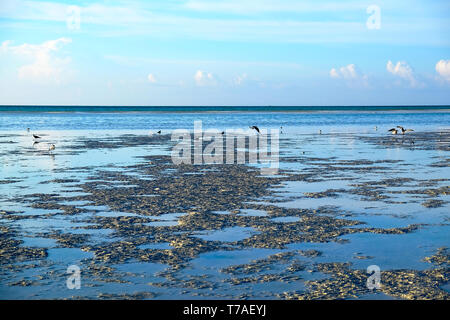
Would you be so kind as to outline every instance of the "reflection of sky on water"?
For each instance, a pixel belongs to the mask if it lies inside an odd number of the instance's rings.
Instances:
[[[195,236],[204,240],[209,241],[215,241],[230,242],[239,241],[248,238],[256,233],[254,229],[250,227],[231,227],[229,228],[225,228],[221,230],[196,232],[198,233]]]
[[[40,232],[61,231],[88,235],[93,243],[102,244],[122,240],[113,236],[113,230],[73,229],[87,224],[82,222],[83,214],[74,219],[58,215],[42,218],[45,213],[58,213],[58,210],[35,209],[14,201],[18,197],[35,193],[50,193],[72,196],[83,193],[71,183],[58,182],[44,183],[55,179],[71,179],[84,181],[96,171],[108,170],[121,171],[120,167],[144,161],[140,156],[171,153],[165,147],[151,146],[127,147],[117,149],[81,150],[75,154],[66,153],[74,141],[84,137],[114,137],[121,134],[146,134],[155,128],[167,130],[180,127],[180,123],[191,131],[193,127],[193,120],[204,120],[203,127],[232,128],[247,128],[249,124],[271,127],[283,126],[280,147],[280,157],[294,155],[306,158],[304,162],[280,162],[280,168],[300,173],[314,173],[319,182],[284,182],[281,188],[274,189],[278,196],[288,201],[273,205],[291,208],[318,208],[322,206],[337,206],[343,212],[338,218],[356,220],[367,223],[356,227],[372,227],[381,228],[404,227],[414,223],[427,225],[409,234],[391,235],[366,233],[341,236],[350,241],[345,243],[299,243],[289,245],[288,249],[316,249],[324,253],[316,258],[299,257],[301,261],[318,262],[352,262],[354,268],[364,269],[371,264],[378,264],[382,270],[405,268],[425,269],[432,265],[420,260],[434,253],[437,248],[450,245],[449,227],[441,224],[448,218],[449,206],[429,209],[420,204],[428,198],[424,195],[399,194],[390,192],[423,188],[413,181],[398,187],[382,187],[383,192],[396,202],[372,201],[358,195],[338,192],[336,197],[314,198],[305,197],[304,192],[320,192],[330,189],[354,189],[353,184],[397,178],[411,178],[419,180],[450,178],[448,169],[428,166],[449,156],[443,151],[408,149],[393,147],[380,148],[355,139],[353,135],[385,136],[387,128],[403,123],[417,131],[448,127],[450,113],[436,114],[395,114],[348,114],[335,117],[329,114],[191,114],[134,116],[125,114],[114,118],[114,122],[108,122],[111,116],[95,115],[62,115],[42,116],[42,121],[33,126],[36,115],[25,114],[13,119],[4,113],[0,115],[2,134],[14,134],[0,139],[18,142],[1,144],[0,180],[13,179],[19,181],[9,184],[0,184],[0,209],[18,211],[37,216],[30,219],[3,222],[18,227],[27,246],[48,246],[50,259],[55,266],[26,270],[16,275],[18,279],[24,275],[29,277],[52,270],[64,271],[69,264],[80,263],[93,255],[76,248],[57,248],[54,240],[32,236]],[[153,288],[147,283],[165,280],[155,274],[168,266],[158,264],[131,262],[119,265],[120,271],[137,273],[130,285],[102,284],[101,289],[83,287],[81,294],[96,296],[100,292],[119,293],[151,290],[161,292],[160,298],[195,297],[181,294],[176,288]],[[192,260],[190,267],[182,271],[183,276],[208,274],[216,281],[227,278],[218,270],[227,266],[250,262],[284,250],[247,249],[245,250],[207,252]],[[19,298],[28,296],[60,298],[74,294],[65,289],[65,284],[56,281],[47,285],[27,288],[12,287],[0,282],[0,297]],[[197,232],[194,236],[207,240],[229,242],[244,239],[258,231],[252,228],[234,227],[221,230]],[[368,166],[388,168],[361,173],[357,171],[325,171],[321,163],[339,167],[347,167],[336,160],[402,160],[397,163],[376,163]],[[294,284],[272,283],[245,286],[256,297],[264,298],[263,291],[278,292],[303,289],[303,282]],[[31,126],[34,132],[45,135],[42,143],[54,143],[58,146],[53,154],[33,148],[29,134],[18,128]],[[88,203],[68,202],[64,204],[96,211],[98,217],[135,216],[125,212],[113,212],[107,207],[93,206]],[[174,226],[185,212],[160,215],[147,225]],[[241,294],[243,288],[221,283],[216,291],[231,296]],[[169,243],[141,245],[139,249],[171,249]],[[263,210],[242,210],[241,216],[267,216]],[[299,219],[292,217],[274,218],[276,223],[292,223]],[[322,275],[305,271],[299,274],[306,280],[317,278]],[[57,130],[83,128],[96,127],[102,130]],[[433,188],[448,185],[448,181],[437,182]],[[366,167],[366,164],[352,164],[351,167]],[[449,196],[439,196],[441,200],[450,201]],[[356,256],[367,256],[369,259],[357,259]],[[307,158],[324,158],[318,162]],[[215,214],[231,214],[226,211]]]
[[[431,267],[430,263],[422,261],[422,259],[435,253],[436,247],[448,246],[448,235],[450,231],[450,226],[446,226],[439,228],[425,228],[412,233],[396,235],[365,233],[346,235],[340,238],[351,240],[343,244],[334,242],[328,243],[307,243],[291,244],[287,246],[291,249],[311,250],[312,249],[324,252],[320,257],[314,258],[318,262],[352,262],[354,269],[365,269],[370,265],[374,264],[380,266],[381,270],[400,269],[413,269],[420,270],[427,269]],[[368,259],[358,259],[357,256],[367,256]]]

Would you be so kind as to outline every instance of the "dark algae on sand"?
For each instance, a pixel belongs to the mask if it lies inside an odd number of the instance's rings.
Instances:
[[[353,212],[334,206],[323,205],[315,208],[285,207],[283,203],[293,200],[338,198],[344,195],[370,202],[395,203],[397,194],[415,195],[425,209],[432,210],[447,203],[438,197],[448,194],[449,186],[439,186],[444,181],[409,178],[390,178],[361,181],[354,178],[355,174],[388,174],[396,160],[339,160],[302,155],[281,157],[281,163],[306,163],[310,169],[303,172],[282,168],[276,176],[263,176],[258,168],[239,164],[174,165],[169,155],[140,156],[134,164],[113,164],[101,167],[71,167],[54,169],[68,177],[63,179],[49,179],[41,185],[57,184],[77,191],[78,195],[50,192],[34,193],[15,198],[15,202],[30,208],[30,212],[8,210],[0,211],[0,282],[13,286],[46,286],[56,282],[64,284],[66,271],[49,257],[49,251],[55,248],[82,251],[87,254],[80,259],[84,286],[93,291],[61,297],[83,299],[151,299],[163,296],[165,290],[176,290],[179,296],[229,298],[316,299],[352,299],[374,294],[403,299],[449,299],[449,294],[443,288],[449,281],[449,256],[447,248],[442,248],[424,259],[431,267],[422,270],[410,269],[381,270],[382,287],[374,293],[366,285],[368,274],[347,261],[325,262],[322,251],[314,249],[297,250],[292,246],[300,243],[333,243],[344,246],[349,241],[346,236],[361,234],[371,235],[402,236],[426,228],[427,224],[421,223],[390,227],[375,227],[359,219],[364,213]],[[92,150],[106,150],[154,145],[171,145],[170,137],[165,135],[142,136],[136,135],[122,135],[111,138],[84,138],[56,151],[55,156],[69,156]],[[218,274],[196,274],[194,262],[208,254],[237,252],[246,250],[267,250],[268,254],[263,257],[218,268]],[[52,249],[38,243],[30,247],[21,240],[19,222],[34,220],[62,220],[69,227],[35,232],[26,236],[52,241]],[[347,187],[338,187],[281,197],[285,183],[317,183],[345,178],[353,182]],[[422,132],[414,136],[416,149],[439,148],[446,151],[448,147],[435,141],[449,138],[446,132],[422,139]],[[147,278],[127,264],[151,263],[162,267]],[[400,143],[389,138],[377,141],[361,136],[361,141],[381,147]],[[209,236],[229,230],[239,230],[244,236],[234,238]],[[127,286],[140,283],[135,289],[125,293],[104,285]],[[275,291],[270,288],[277,283],[291,285],[292,290]],[[393,190],[387,187],[407,185],[409,189]],[[76,172],[82,172],[85,178],[69,178]],[[372,256],[356,255],[359,260],[372,260]],[[19,180],[1,180],[2,185]],[[33,151],[27,149],[20,151],[25,155]],[[25,270],[38,270],[36,275]],[[33,210],[39,210],[40,214],[32,215]],[[144,277],[145,283],[135,280]]]

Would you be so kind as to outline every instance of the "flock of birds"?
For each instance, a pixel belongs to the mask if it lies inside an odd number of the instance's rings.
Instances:
[[[403,135],[408,132],[412,132],[415,130],[411,129],[405,129],[405,128],[401,126],[397,126],[394,128],[392,128],[387,131],[392,133],[390,134],[396,135],[400,133]],[[33,140],[33,145],[37,144],[41,142],[42,137],[36,134],[32,133],[31,135]],[[249,126],[250,129],[254,130],[258,133],[256,134],[261,134],[261,132],[258,126],[254,125],[253,126]],[[48,144],[48,151],[50,152],[52,151],[56,148],[55,144],[51,143],[52,144]],[[283,133],[283,128],[281,125],[280,129],[280,133]],[[160,134],[163,132],[160,130],[155,133]],[[225,135],[225,131],[221,131],[221,135]],[[377,125],[373,128],[378,131],[378,129]],[[27,132],[30,132],[30,128],[27,128]],[[319,130],[319,134],[322,134],[322,130]],[[414,141],[411,141],[412,144],[414,144]]]
[[[397,126],[396,128],[392,128],[387,131],[391,132],[394,135],[398,134],[400,131],[403,136],[406,132],[412,132],[415,130],[411,129],[405,129],[405,128],[401,126]]]
[[[37,144],[41,143],[41,141],[42,137],[36,134],[32,133],[31,135],[33,140],[33,146]],[[47,145],[47,151],[51,152],[51,151],[55,150],[56,147],[55,144],[51,143]],[[30,128],[27,128],[27,132],[30,132]]]
[[[405,128],[401,126],[397,126],[396,128],[392,128],[387,131],[390,132],[394,135],[400,133],[403,135],[407,132],[412,132],[415,130],[411,129],[405,129]],[[253,126],[249,126],[250,129],[254,130],[259,134],[261,134],[261,132],[258,126],[254,125]],[[281,135],[283,132],[283,128],[281,125],[280,130]],[[160,130],[155,133],[160,134],[163,132]],[[222,131],[220,135],[224,135],[226,131]],[[319,134],[322,134],[322,130],[318,130]],[[376,125],[373,129],[378,130],[378,128]]]
[[[411,129],[405,129],[404,127],[400,126],[396,126],[396,128],[392,128],[387,131],[390,132],[394,135],[400,133],[403,135],[407,132],[412,132],[415,130]],[[259,134],[260,134],[260,130],[256,125],[248,127],[251,129],[253,129]],[[280,132],[283,133],[283,127],[280,127]],[[322,134],[322,130],[319,129],[319,134]],[[375,130],[378,130],[378,128],[379,127],[375,126]],[[223,131],[222,134],[224,133]]]
[[[249,126],[250,129],[254,130],[259,134],[261,133],[259,128],[258,127],[254,125],[255,126]],[[220,135],[221,133],[221,135],[225,135],[225,131],[221,131]],[[160,134],[163,132],[160,130],[155,133]],[[283,127],[280,127],[281,133],[283,133],[282,131]]]
[[[405,128],[401,126],[397,126],[394,128],[392,128],[388,130],[389,133],[390,131],[392,135],[396,135],[400,133],[404,136],[406,132],[412,132],[415,130],[411,129],[405,129]],[[410,139],[410,144],[413,145],[415,144],[414,140]],[[401,142],[403,145],[404,140],[402,138]]]

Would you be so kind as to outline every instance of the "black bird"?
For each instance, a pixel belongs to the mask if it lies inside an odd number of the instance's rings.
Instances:
[[[33,134],[32,135],[34,139],[41,139],[41,137],[37,135]]]
[[[257,131],[259,135],[260,133],[260,131],[258,127],[256,126],[252,126],[248,128],[253,129]]]
[[[225,131],[223,131],[222,130],[221,135],[224,135],[225,133]]]
[[[392,128],[387,131],[391,132],[394,136],[395,135],[398,133],[398,130],[394,128]]]
[[[159,134],[161,134],[161,130],[160,130],[156,132]]]
[[[415,130],[411,129],[406,129],[401,126],[397,126],[397,128],[400,128],[403,135],[404,134],[406,133],[404,132],[411,132]]]

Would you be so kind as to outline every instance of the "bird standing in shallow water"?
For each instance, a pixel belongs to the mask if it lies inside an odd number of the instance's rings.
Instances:
[[[55,148],[56,148],[54,144],[51,144],[49,147],[49,151],[55,150]]]

